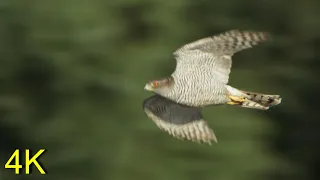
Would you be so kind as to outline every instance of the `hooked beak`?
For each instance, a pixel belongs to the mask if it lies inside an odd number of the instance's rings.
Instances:
[[[153,91],[153,89],[151,85],[147,84],[146,84],[144,88],[144,90],[151,91]]]

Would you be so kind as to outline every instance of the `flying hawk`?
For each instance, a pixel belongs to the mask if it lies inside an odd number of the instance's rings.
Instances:
[[[270,107],[281,103],[281,99],[279,95],[271,95],[259,93],[243,91],[228,85],[229,75],[231,70],[233,54],[242,50],[250,48],[268,39],[268,33],[261,32],[232,30],[220,34],[198,40],[185,45],[180,48],[173,53],[176,60],[176,69],[170,76],[160,79],[149,81],[143,89],[154,92],[157,95],[147,98],[143,103],[143,108],[149,118],[153,120],[159,128],[167,132],[176,138],[190,140],[196,142],[202,142],[210,144],[213,141],[217,142],[217,139],[212,129],[208,127],[207,123],[203,118],[200,109],[205,106],[226,104],[255,109],[266,110]]]

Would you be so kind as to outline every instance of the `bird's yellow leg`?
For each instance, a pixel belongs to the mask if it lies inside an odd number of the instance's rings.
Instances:
[[[240,104],[248,100],[247,98],[242,96],[238,96],[228,95],[228,97],[232,100],[226,103],[230,105],[235,105]]]

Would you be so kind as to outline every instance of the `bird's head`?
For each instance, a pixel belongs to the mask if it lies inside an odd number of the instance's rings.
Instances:
[[[168,92],[174,83],[174,81],[172,77],[167,77],[162,79],[149,81],[145,86],[144,89],[148,91],[154,92],[160,94],[164,94],[162,93]]]

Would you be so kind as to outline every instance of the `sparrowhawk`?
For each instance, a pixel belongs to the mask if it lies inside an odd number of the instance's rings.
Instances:
[[[220,34],[198,40],[185,45],[175,51],[173,54],[176,60],[176,66],[175,70],[170,76],[156,80],[149,81],[146,85],[144,89],[157,94],[145,100],[143,104],[144,110],[149,118],[155,122],[157,126],[177,138],[182,139],[186,139],[197,142],[203,142],[211,144],[211,140],[217,142],[216,136],[211,128],[209,128],[201,113],[200,109],[205,106],[226,104],[255,109],[266,110],[270,107],[281,103],[281,99],[279,95],[271,95],[240,90],[229,85],[228,84],[232,63],[232,55],[242,50],[250,48],[268,39],[269,34],[264,32],[232,30]]]

